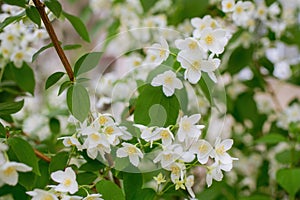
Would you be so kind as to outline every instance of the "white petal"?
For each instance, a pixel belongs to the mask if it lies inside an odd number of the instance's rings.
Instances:
[[[193,114],[195,115],[191,115],[189,118],[189,120],[192,124],[196,124],[201,118],[201,114]]]
[[[129,159],[132,164],[137,167],[139,163],[139,159],[138,156],[133,154],[134,155],[129,155]]]
[[[121,158],[129,156],[128,155],[128,154],[125,150],[124,148],[119,148],[116,153],[117,155],[117,157]]]
[[[190,83],[195,84],[200,80],[201,76],[201,71],[197,71],[189,69],[188,68],[187,74],[187,78]]]
[[[226,140],[222,141],[220,145],[224,145],[224,149],[225,151],[229,150],[232,146],[233,144],[233,140],[231,139],[224,139]]]
[[[175,91],[175,88],[171,88],[166,86],[163,86],[163,93],[168,97],[173,95]]]
[[[51,173],[51,178],[56,182],[60,182],[58,183],[63,182],[64,178],[64,172],[61,170]]]

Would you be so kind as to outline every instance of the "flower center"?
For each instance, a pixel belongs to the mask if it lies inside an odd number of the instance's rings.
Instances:
[[[95,141],[101,140],[100,139],[100,138],[99,134],[95,133],[92,133],[91,135],[91,139]]]
[[[5,171],[4,169],[4,174],[7,176],[11,175],[14,171],[15,173],[15,169],[12,167],[8,167]]]
[[[177,166],[172,166],[171,169],[172,174],[176,175],[177,176],[178,176],[180,172],[180,168]]]
[[[165,76],[164,82],[167,84],[172,84],[173,82],[173,77],[169,76],[167,76],[166,78]]]
[[[137,153],[137,151],[135,147],[128,147],[127,149],[127,153],[130,155]]]
[[[203,144],[201,144],[198,149],[200,153],[204,153],[207,152],[208,149],[207,145]]]
[[[227,10],[228,9],[231,9],[233,5],[231,2],[228,2],[226,5]]]
[[[184,121],[182,124],[182,127],[184,131],[189,131],[191,128],[191,124],[188,122]]]
[[[53,197],[51,195],[47,195],[43,197],[42,200],[53,200]]]
[[[134,61],[133,63],[134,67],[137,67],[141,65],[141,62],[139,61]]]
[[[161,49],[159,52],[159,54],[162,59],[163,56],[164,58],[166,54],[166,50],[165,49]]]
[[[110,126],[105,129],[105,133],[109,135],[113,134],[114,130],[114,128]]]
[[[63,185],[67,187],[69,187],[70,186],[72,182],[71,179],[67,178],[66,180],[65,178]]]
[[[19,53],[16,53],[15,57],[19,60],[22,60],[24,56],[25,55],[21,52],[17,52]]]
[[[207,35],[205,38],[205,43],[209,45],[211,45],[214,41],[214,39],[212,35]]]
[[[99,120],[100,125],[103,125],[108,121],[106,117],[102,116],[101,117],[100,115]]]
[[[164,159],[168,161],[169,160],[171,160],[172,156],[171,154],[166,154],[168,155],[164,155]]]
[[[163,132],[162,130],[160,134],[163,139],[165,139],[169,138],[169,132],[167,130],[163,130]]]
[[[222,146],[216,149],[217,154],[222,155],[224,155],[225,151],[224,146],[223,144]]]
[[[188,45],[189,49],[194,50],[197,48],[197,43],[194,41],[190,42]]]
[[[241,14],[243,12],[243,8],[241,6],[237,6],[236,8],[236,12],[237,14]]]
[[[198,61],[194,61],[192,64],[192,68],[195,70],[199,70],[200,68],[200,62]]]

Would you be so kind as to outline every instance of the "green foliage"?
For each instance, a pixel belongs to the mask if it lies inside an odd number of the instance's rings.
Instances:
[[[16,156],[19,161],[26,164],[31,167],[32,167],[32,172],[40,176],[41,175],[39,169],[38,160],[31,145],[28,142],[21,138],[17,137],[13,137],[8,139],[8,143],[10,147]]]
[[[88,53],[80,57],[76,62],[74,68],[74,72],[75,76],[79,76],[79,75],[87,72],[91,70],[97,66],[102,55],[102,53],[100,52],[90,52],[92,53]]]
[[[54,73],[48,77],[48,79],[46,81],[45,88],[46,90],[52,86],[56,83],[63,77],[65,73],[63,72],[56,72]]]
[[[71,23],[74,28],[81,37],[81,38],[87,42],[90,42],[90,39],[89,34],[84,24],[80,18],[76,16],[69,14],[63,11],[62,13],[67,20]]]
[[[140,0],[140,2],[143,8],[144,12],[148,12],[157,1],[158,0]]]
[[[252,61],[253,47],[246,49],[242,47],[237,47],[232,53],[229,59],[228,63],[227,67],[228,65],[227,71],[232,75],[236,74],[237,73],[242,69],[245,67],[250,65]]]
[[[70,81],[66,81],[62,83],[60,87],[58,92],[58,96],[65,90],[71,86],[72,84],[72,82]]]
[[[2,32],[4,28],[10,24],[15,22],[21,19],[25,16],[25,11],[17,15],[8,17],[0,23],[0,32]],[[20,0],[15,0],[18,1]]]
[[[54,15],[58,18],[59,18],[62,12],[62,5],[58,2],[60,1],[54,0],[47,0],[43,2],[45,3],[45,4]]]
[[[49,124],[50,130],[52,133],[53,134],[58,134],[60,131],[60,123],[58,119],[52,117],[51,119],[50,117]]]
[[[16,102],[8,102],[0,103],[0,116],[9,115],[17,112],[22,109],[22,108],[24,104],[24,100]]]
[[[3,0],[5,4],[6,3],[12,5],[21,6],[19,7],[24,7],[25,9],[27,2],[28,4],[28,0]]]
[[[166,97],[163,92],[161,87],[154,87],[150,85],[143,86],[143,90],[139,96],[136,102],[134,114],[134,123],[141,124],[151,126],[161,126],[166,127],[170,125],[175,124],[179,113],[180,105],[178,99],[176,95],[170,97]]]
[[[28,92],[33,95],[34,95],[35,83],[35,78],[34,73],[31,67],[29,66],[24,62],[21,68],[18,68],[12,63],[9,64],[11,72],[12,72],[13,79],[14,79],[19,87],[26,92]]]
[[[300,168],[292,168],[288,169],[282,169],[278,171],[276,175],[276,179],[280,186],[284,188],[291,196],[295,196],[295,195],[300,189]]]
[[[258,143],[272,144],[276,144],[280,142],[285,142],[286,140],[287,139],[283,136],[279,134],[273,133],[274,134],[270,133],[272,134],[268,134],[262,137],[255,141]]]
[[[60,152],[58,153],[54,156],[51,158],[51,161],[49,167],[49,172],[51,173],[55,171],[62,170],[64,170],[67,164],[69,157],[69,153],[67,152]]]
[[[96,185],[96,189],[101,195],[102,193],[102,198],[106,200],[125,200],[125,197],[121,189],[115,184],[110,181],[106,180],[100,180]]]
[[[77,180],[78,184],[83,185],[88,185],[90,184],[98,177],[97,174],[90,172],[85,172],[77,174]]]
[[[67,101],[68,107],[70,111],[74,116],[77,119],[82,122],[83,121],[86,119],[90,110],[90,102],[89,95],[86,89],[86,88],[79,84],[75,84],[68,88],[67,95]]]
[[[36,7],[32,6],[28,6],[30,7],[27,7],[25,11],[26,11],[26,14],[30,20],[36,24],[40,27],[41,25],[41,18],[38,11]]]

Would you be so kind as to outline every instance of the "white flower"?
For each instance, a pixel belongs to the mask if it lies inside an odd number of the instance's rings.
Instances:
[[[61,137],[57,139],[63,139],[63,143],[65,147],[67,147],[76,146],[77,148],[77,149],[81,150],[82,148],[82,146],[76,137],[72,136],[68,137]]]
[[[203,125],[194,125],[200,120],[201,116],[200,114],[195,114],[189,117],[188,116],[184,116],[180,119],[178,132],[177,133],[178,139],[181,143],[182,142],[188,138],[193,138],[196,140],[198,139],[201,134],[201,129],[205,128],[204,127]]]
[[[291,77],[292,73],[292,71],[288,63],[286,62],[279,62],[274,65],[274,69],[273,74],[274,76],[280,79],[285,80]]]
[[[233,143],[233,140],[231,139],[226,139],[221,142],[221,138],[219,137],[218,136],[215,143],[214,152],[213,150],[211,156],[214,157],[216,162],[220,162],[219,161],[224,164],[227,164],[232,163],[232,157],[226,152],[232,147]]]
[[[170,53],[169,48],[169,46],[167,42],[164,38],[161,37],[160,40],[160,44],[156,43],[151,46],[152,47],[147,48],[147,52],[146,63],[152,63],[156,65],[154,66],[158,66],[159,65],[168,58]]]
[[[155,163],[160,162],[162,167],[163,168],[167,169],[169,165],[176,161],[176,160],[180,158],[183,152],[183,151],[182,147],[178,144],[174,144],[176,145],[170,145],[165,147],[157,156],[153,161]]]
[[[202,18],[203,19],[196,17],[191,19],[191,22],[192,26],[196,29],[193,32],[193,37],[198,38],[200,38],[204,29],[209,28],[215,29],[220,27],[220,26],[217,21],[213,19],[210,15],[207,15]]]
[[[160,173],[155,177],[152,178],[156,181],[157,185],[159,185],[165,182],[166,182],[166,180],[162,173]]]
[[[177,60],[181,63],[182,67],[186,70],[184,74],[184,78],[190,82],[190,83],[195,84],[199,81],[201,77],[202,71],[206,72],[209,76],[214,82],[218,82],[215,75],[213,71],[214,71],[218,68],[220,64],[220,60],[217,58],[209,58],[209,60],[204,60],[201,56],[194,54],[189,54],[189,53],[185,51],[181,51],[178,55]]]
[[[211,165],[212,166],[207,166],[206,182],[209,188],[211,186],[212,182],[213,179],[217,181],[221,181],[223,177],[223,175],[219,165],[218,162],[216,162]]]
[[[222,0],[222,11],[226,13],[228,12],[232,12],[234,9],[235,4],[235,0]]]
[[[225,30],[223,29],[218,28],[218,29],[207,28],[202,31],[201,36],[199,42],[203,49],[208,50],[215,54],[221,54],[224,50],[224,48],[228,41],[227,34]]]
[[[191,37],[183,39],[177,39],[175,42],[176,47],[181,50],[188,51],[188,53],[198,54],[198,56],[203,54],[203,55],[205,54],[201,47],[200,48],[199,41]]]
[[[164,168],[167,169],[165,170],[171,171],[171,180],[174,184],[175,182],[175,181],[179,179],[183,179],[186,169],[186,167],[184,163],[179,162],[175,162],[171,164]]]
[[[185,181],[185,186],[188,192],[192,198],[195,198],[195,195],[192,189],[192,187],[194,184],[194,177],[195,176],[191,175],[187,177]]]
[[[103,200],[103,198],[100,198],[103,196],[100,194],[91,194],[86,197],[82,199],[84,200]]]
[[[253,13],[254,7],[252,2],[248,1],[238,1],[234,7],[234,9],[232,17],[233,20],[237,25],[246,26],[247,21],[251,18]]]
[[[202,164],[206,164],[208,162],[209,156],[210,156],[213,149],[210,143],[205,140],[201,139],[202,140],[199,140],[191,146],[190,150],[192,153],[196,153],[198,161]]]
[[[65,169],[65,171],[60,170],[55,172],[51,173],[51,178],[56,182],[60,184],[56,186],[51,186],[49,187],[53,187],[55,191],[62,192],[68,192],[71,194],[73,194],[78,191],[78,184],[76,181],[76,175],[72,168],[70,167],[69,167]]]
[[[143,158],[143,154],[140,149],[139,149],[135,146],[131,144],[123,142],[122,145],[124,147],[119,148],[116,153],[117,155],[117,157],[123,158],[128,156],[130,161],[133,165],[137,167],[139,164],[139,158]]]
[[[29,195],[33,197],[32,198],[31,200],[58,200],[58,198],[53,194],[47,191],[39,189],[35,189],[32,191],[25,192]]]
[[[106,153],[110,153],[111,151],[111,149],[109,143],[102,142],[102,143],[97,144],[97,146],[91,147],[87,147],[87,153],[90,158],[95,159],[97,157],[98,153],[100,154],[103,159],[105,159],[105,155]]]
[[[154,77],[151,83],[151,85],[155,87],[158,86],[162,86],[163,90],[163,93],[168,97],[173,95],[175,91],[175,89],[182,89],[183,87],[183,85],[181,81],[177,78],[175,73],[170,70],[167,71]]]
[[[62,200],[81,200],[82,198],[83,197],[77,196],[70,196],[66,194],[62,194],[61,199]]]
[[[22,163],[12,162],[6,162],[0,166],[0,186],[2,186],[4,182],[5,183],[12,186],[16,185],[18,181],[18,171],[21,172],[28,172],[32,170],[32,168]]]
[[[32,61],[31,60],[31,56],[27,50],[23,49],[15,49],[11,56],[11,58],[10,58],[14,63],[16,67],[21,68],[23,63],[23,61],[28,62]]]
[[[155,141],[160,139],[162,140],[162,144],[165,146],[167,146],[171,144],[174,139],[173,133],[168,129],[170,128],[157,128],[153,133],[153,137],[151,137],[151,140]]]

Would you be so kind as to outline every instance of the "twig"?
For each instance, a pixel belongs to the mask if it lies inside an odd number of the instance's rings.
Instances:
[[[45,5],[39,0],[33,0],[34,3],[39,13],[44,24],[52,42],[61,61],[68,75],[71,82],[74,82],[74,74],[69,62],[60,44],[52,25],[45,11]]]
[[[34,152],[36,156],[49,163],[51,162],[51,158],[50,158],[46,156],[42,153],[36,149],[34,149]]]

